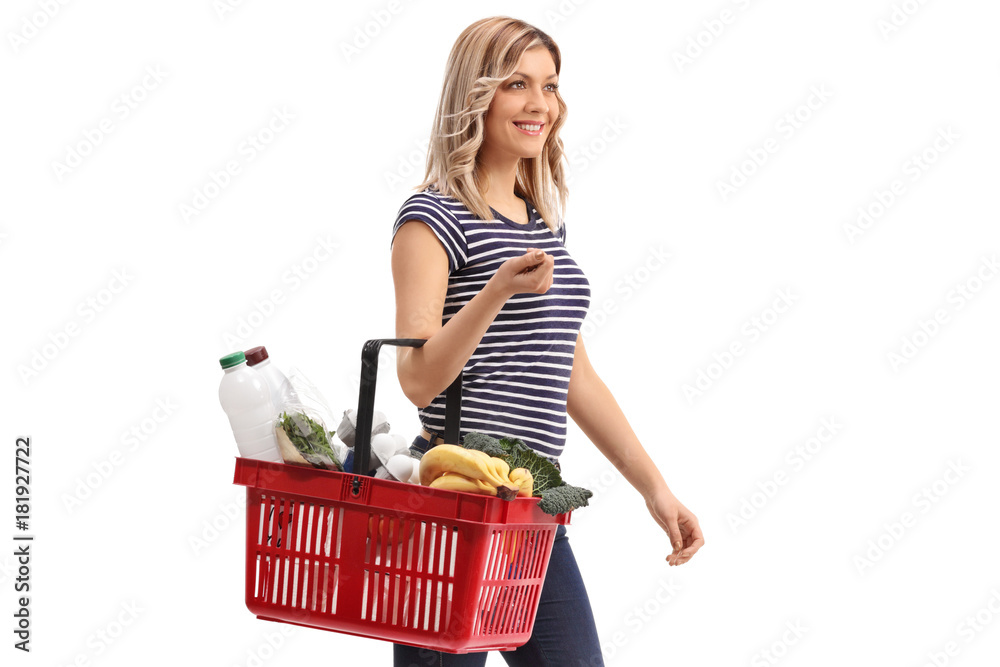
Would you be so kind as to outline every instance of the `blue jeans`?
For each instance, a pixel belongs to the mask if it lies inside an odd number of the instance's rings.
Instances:
[[[560,525],[557,529],[539,603],[532,634],[527,643],[513,651],[499,652],[507,664],[516,667],[605,667],[591,606],[587,592],[566,534],[566,527]],[[399,644],[393,644],[394,667],[484,667],[488,653],[451,654]],[[422,451],[426,450],[429,442],[418,435],[412,446]]]

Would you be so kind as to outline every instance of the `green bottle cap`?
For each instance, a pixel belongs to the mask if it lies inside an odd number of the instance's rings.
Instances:
[[[222,369],[227,369],[246,361],[244,352],[238,351],[225,356],[220,359],[220,362]]]

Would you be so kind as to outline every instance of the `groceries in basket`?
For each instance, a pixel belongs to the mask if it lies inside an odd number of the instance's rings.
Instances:
[[[554,516],[587,506],[592,491],[564,483],[556,465],[516,438],[496,438],[477,432],[468,433],[461,444],[439,444],[421,455],[412,451],[404,436],[393,433],[384,413],[372,410],[371,416],[369,470],[354,471],[354,446],[357,433],[357,409],[346,409],[334,433],[328,427],[333,422],[330,409],[318,389],[294,368],[287,377],[272,362],[263,346],[223,357],[220,361],[226,373],[220,386],[220,400],[229,416],[242,456],[346,472],[359,472],[382,479],[428,486],[432,488],[497,497],[503,500],[512,500],[518,497],[540,497],[539,509]]]
[[[442,444],[430,448],[420,460],[420,480],[423,485],[438,488],[495,496],[505,500],[511,500],[519,494],[520,486],[511,480],[509,465],[501,458],[492,457],[484,452],[450,444]]]
[[[414,484],[420,484],[420,460],[413,457],[408,452],[391,456],[385,465],[385,471],[388,476],[397,481],[406,482]]]
[[[419,484],[419,461],[411,456],[409,444],[404,436],[397,434],[384,433],[372,437],[370,446],[374,461],[378,466],[375,477],[381,479],[387,479],[404,482]]]
[[[220,401],[229,418],[242,457],[343,471],[342,462],[349,448],[326,428],[333,420],[328,405],[320,392],[299,370],[292,368],[287,376],[273,363],[265,347],[260,346],[241,352],[235,352],[219,360],[225,373],[219,389]]]
[[[267,383],[276,409],[280,410],[283,405],[290,402],[298,402],[299,398],[289,379],[271,360],[265,346],[257,346],[244,352],[248,366],[252,368],[263,376]]]
[[[325,398],[316,386],[299,369],[292,367],[289,372],[282,402],[278,407],[278,421],[276,428],[284,462],[340,471],[344,469],[343,463],[349,448],[330,430],[334,423],[333,414]]]
[[[241,457],[278,462],[282,460],[273,426],[276,410],[273,397],[266,378],[256,370],[250,367],[243,352],[237,351],[219,359],[224,374],[219,387],[219,398],[221,406],[228,416]]]
[[[327,431],[321,420],[301,409],[296,411],[282,413],[275,428],[284,463],[310,466],[341,471],[343,468],[340,459],[334,450],[333,443],[336,435]]]
[[[390,433],[390,425],[383,413],[377,410],[373,412],[370,442],[370,455],[369,470],[364,474],[373,474],[377,478],[419,484],[419,460],[414,456],[406,437],[397,433]],[[344,467],[346,472],[354,472],[354,446],[356,434],[357,410],[352,408],[344,411],[342,420],[337,430],[337,434],[349,448]]]
[[[343,417],[337,429],[337,435],[348,447],[353,448],[355,444],[357,417],[357,410],[353,408],[344,411]],[[371,436],[389,433],[390,429],[390,425],[382,411],[374,410],[372,419]]]
[[[373,414],[369,440],[370,446],[369,471],[359,471],[368,474],[374,474],[376,478],[408,482],[412,476],[413,461],[406,438],[399,434],[390,433],[390,425],[383,412],[375,410]],[[344,411],[337,433],[350,449],[345,464],[345,471],[355,472],[354,448],[356,435],[357,409],[351,408]],[[388,469],[388,461],[394,457],[406,455],[410,472],[398,461],[395,467],[398,475],[392,474]]]
[[[516,496],[540,496],[539,508],[551,515],[566,513],[589,504],[588,499],[593,495],[590,490],[570,485],[564,482],[559,471],[553,463],[538,454],[519,439],[513,438],[497,439],[478,432],[470,432],[463,438],[463,447],[481,454],[494,463],[485,465],[495,472],[500,461],[500,470],[509,470],[505,478],[520,489]],[[451,445],[438,445],[426,453],[421,463],[438,448]]]

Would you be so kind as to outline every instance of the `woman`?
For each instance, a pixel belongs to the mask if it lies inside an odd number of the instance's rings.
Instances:
[[[556,208],[564,211],[567,193],[562,162],[564,155],[559,130],[566,118],[566,107],[557,90],[561,59],[559,49],[547,34],[515,18],[493,17],[473,23],[460,35],[451,52],[430,143],[426,179],[402,206],[393,229],[392,266],[396,297],[396,336],[428,340],[421,348],[398,348],[397,371],[404,394],[417,406],[423,430],[413,443],[421,451],[444,441],[444,389],[464,370],[461,430],[522,439],[536,451],[557,463],[565,441],[567,414],[642,496],[653,519],[667,533],[674,550],[666,559],[671,566],[686,563],[704,543],[697,519],[671,492],[611,394],[589,362],[579,331],[591,298],[588,281],[565,248],[565,228]],[[531,639],[517,651],[501,653],[509,665],[603,665],[591,607],[563,526],[557,532]],[[396,644],[394,648],[395,665],[485,665],[487,653],[443,654]]]

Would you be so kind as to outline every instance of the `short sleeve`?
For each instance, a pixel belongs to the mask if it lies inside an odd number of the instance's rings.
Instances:
[[[404,223],[411,220],[417,220],[426,223],[442,244],[448,257],[449,273],[459,270],[468,262],[468,248],[463,228],[453,213],[432,195],[425,193],[415,193],[404,202],[400,209],[392,231],[392,239]]]

